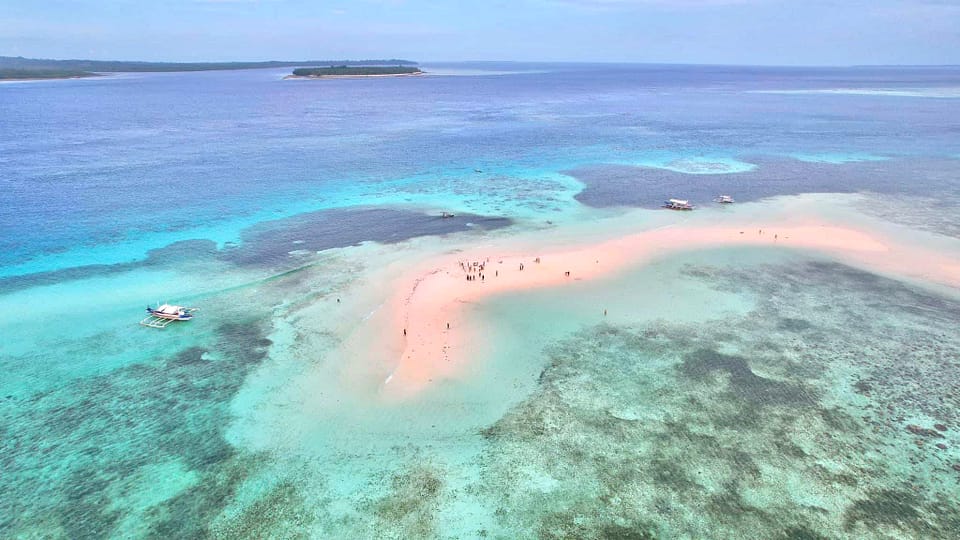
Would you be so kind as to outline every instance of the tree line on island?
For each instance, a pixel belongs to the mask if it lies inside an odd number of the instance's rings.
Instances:
[[[95,73],[77,70],[55,69],[22,69],[0,68],[0,80],[17,80],[40,79],[61,79],[74,78],[93,77],[99,75]]]
[[[356,66],[340,65],[332,66],[326,67],[298,68],[293,70],[293,75],[297,77],[347,76],[393,75],[412,74],[423,73],[417,66],[405,66],[401,65],[393,66]]]
[[[409,68],[417,65],[417,62],[399,59],[376,60],[306,61],[221,62],[192,62],[188,63],[170,62],[118,61],[36,59],[20,57],[0,56],[0,79],[41,79],[86,77],[95,76],[99,73],[126,72],[169,72],[256,69],[318,65],[372,68],[372,67]]]

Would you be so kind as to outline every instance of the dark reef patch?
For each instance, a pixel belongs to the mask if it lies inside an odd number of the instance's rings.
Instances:
[[[211,531],[195,531],[200,536],[208,536],[227,539],[238,538],[280,538],[296,540],[312,538],[307,531],[307,526],[312,517],[307,502],[291,482],[281,482],[261,498],[256,501],[236,518]],[[151,531],[161,537],[182,537],[183,531],[174,530],[170,531],[157,530]]]
[[[391,530],[400,532],[403,538],[429,538],[435,536],[437,524],[436,513],[439,507],[443,487],[442,472],[426,465],[418,465],[392,477],[390,493],[373,504],[373,512],[380,524],[378,529],[382,531]]]
[[[545,516],[536,532],[535,537],[541,540],[561,540],[574,538],[588,540],[655,540],[660,537],[655,526],[649,523],[634,521],[625,521],[626,524],[610,523],[596,525],[603,522],[598,519],[597,509],[584,505],[564,512],[553,513]]]
[[[32,287],[119,273],[139,268],[202,263],[218,260],[237,265],[267,266],[273,268],[292,267],[290,252],[301,251],[313,252],[356,245],[368,241],[395,243],[422,236],[440,235],[471,230],[492,230],[509,226],[513,221],[507,218],[462,214],[447,218],[407,210],[372,208],[350,208],[312,212],[278,220],[261,223],[242,232],[242,243],[219,250],[213,240],[197,239],[180,241],[149,251],[143,260],[105,265],[87,265],[59,270],[6,277],[0,277],[0,295]]]
[[[922,500],[907,492],[886,489],[873,491],[868,494],[868,498],[857,500],[847,508],[844,519],[845,529],[852,532],[857,524],[863,524],[867,530],[876,530],[879,525],[898,527],[905,527],[919,531],[930,528],[929,524],[922,520],[917,504]]]
[[[685,376],[698,380],[702,380],[717,373],[726,374],[729,378],[729,383],[735,395],[758,405],[774,405],[807,406],[813,405],[816,401],[810,392],[796,385],[758,376],[751,370],[745,358],[723,354],[709,349],[700,349],[684,356],[680,369]]]
[[[625,530],[625,534],[723,538],[817,538],[849,537],[956,538],[960,533],[960,505],[956,503],[957,481],[948,452],[954,452],[960,388],[960,302],[836,263],[809,263],[745,268],[685,267],[683,277],[704,282],[721,293],[744,292],[758,300],[750,314],[695,324],[660,321],[633,326],[596,325],[546,349],[547,361],[535,393],[482,432],[489,447],[483,458],[483,490],[500,508],[496,515],[500,527],[523,536],[600,538],[604,531]],[[909,431],[907,418],[930,417],[919,430]]]
[[[357,208],[353,209],[338,209],[307,213],[285,219],[261,223],[243,232],[242,243],[238,246],[224,251],[221,255],[225,260],[244,265],[273,265],[282,264],[289,259],[289,252],[297,250],[316,251],[355,245],[368,241],[395,243],[421,236],[440,235],[471,230],[490,230],[505,227],[512,223],[511,219],[466,214],[445,218],[439,216],[404,210],[375,208]]]
[[[240,456],[222,437],[229,420],[228,404],[248,373],[264,359],[269,342],[255,320],[219,328],[211,347],[193,347],[153,363],[132,365],[101,376],[75,380],[57,389],[34,395],[21,407],[0,406],[0,425],[4,426],[0,448],[5,472],[0,479],[0,537],[28,536],[40,526],[46,537],[101,538],[116,534],[124,515],[138,509],[125,507],[124,494],[145,488],[140,484],[169,480],[143,476],[157,463],[175,464],[178,469],[196,475],[197,484],[150,508],[137,525],[159,537],[197,538],[207,535],[209,526],[258,459],[254,456]],[[67,469],[55,475],[43,474],[61,480],[38,483],[36,470],[53,466]]]
[[[829,540],[828,538],[803,526],[795,526],[793,527],[789,527],[785,530],[777,538],[777,540]]]
[[[781,319],[777,325],[777,329],[780,330],[792,332],[802,332],[810,329],[813,325],[808,321],[804,319],[787,317]]]
[[[682,196],[697,204],[706,204],[720,193],[734,194],[738,201],[745,202],[775,196],[808,193],[826,193],[871,191],[876,193],[941,198],[931,203],[956,209],[958,183],[955,177],[932,178],[924,182],[904,183],[903,178],[915,177],[921,170],[956,170],[957,164],[952,160],[936,160],[900,159],[884,161],[868,161],[839,164],[805,162],[792,159],[748,155],[745,160],[758,166],[754,170],[723,174],[690,174],[652,167],[604,164],[581,167],[564,172],[585,184],[585,188],[575,196],[578,201],[592,207],[628,206],[656,208],[668,197]],[[959,224],[955,222],[945,230],[954,235],[960,233]]]

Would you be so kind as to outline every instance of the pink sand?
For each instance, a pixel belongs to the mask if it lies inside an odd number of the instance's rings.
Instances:
[[[591,245],[552,251],[502,254],[488,248],[437,257],[402,279],[396,293],[386,304],[390,334],[398,337],[367,346],[385,348],[398,364],[381,390],[387,398],[403,398],[416,394],[437,381],[455,377],[467,365],[480,342],[474,336],[465,306],[480,302],[494,295],[527,289],[562,286],[574,280],[587,280],[605,277],[658,256],[686,250],[741,245],[771,246],[815,250],[858,265],[889,273],[960,287],[960,262],[932,251],[904,245],[854,229],[816,222],[801,226],[764,227],[761,234],[755,227],[749,230],[739,227],[693,227],[677,226],[638,233]],[[484,264],[484,280],[475,269],[476,280],[468,281],[461,262]]]

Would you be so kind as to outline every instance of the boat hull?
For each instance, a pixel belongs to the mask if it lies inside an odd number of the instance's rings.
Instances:
[[[153,310],[147,310],[148,314],[161,319],[174,320],[178,320],[182,321],[189,320],[193,318],[193,314],[173,314],[163,313]]]

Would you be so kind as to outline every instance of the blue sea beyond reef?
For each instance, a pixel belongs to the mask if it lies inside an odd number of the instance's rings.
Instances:
[[[960,289],[868,271],[810,252],[738,247],[676,253],[567,291],[539,290],[494,297],[471,311],[483,335],[473,359],[476,372],[401,402],[382,401],[329,375],[363,370],[370,359],[333,354],[385,301],[380,277],[400,275],[413,260],[523,235],[559,238],[685,218],[657,209],[667,197],[689,198],[705,224],[744,215],[781,216],[798,201],[811,201],[834,221],[888,232],[948,256],[960,255],[960,67],[797,68],[641,65],[469,63],[423,65],[423,77],[283,81],[289,70],[122,74],[87,79],[0,83],[0,411],[0,538],[960,538]],[[145,306],[169,301],[200,308],[195,319],[159,330],[138,326]],[[603,320],[580,312],[585,301],[611,308]],[[719,211],[709,201],[721,193],[735,195],[737,204]]]

